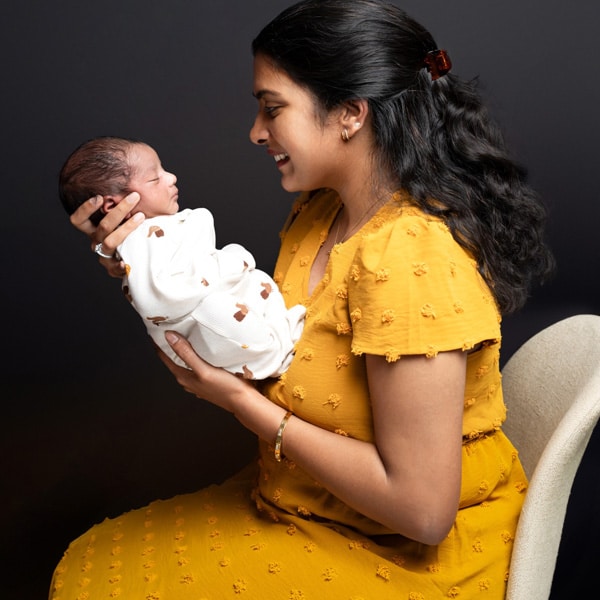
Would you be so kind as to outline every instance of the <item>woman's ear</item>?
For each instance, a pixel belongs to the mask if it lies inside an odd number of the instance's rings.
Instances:
[[[356,99],[354,100],[349,100],[342,105],[341,116],[341,124],[344,130],[348,131],[348,137],[350,138],[363,127],[367,119],[369,112],[369,106],[367,100],[363,99]]]

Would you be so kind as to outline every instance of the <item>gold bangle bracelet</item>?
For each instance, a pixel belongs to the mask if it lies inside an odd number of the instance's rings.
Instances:
[[[283,438],[283,434],[286,426],[289,419],[293,414],[291,411],[287,411],[280,424],[275,438],[274,449],[274,457],[277,462],[281,462],[281,449]]]

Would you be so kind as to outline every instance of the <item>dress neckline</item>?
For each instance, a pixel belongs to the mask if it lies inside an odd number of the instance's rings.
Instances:
[[[324,266],[323,275],[310,291],[310,274],[307,280],[304,292],[306,298],[312,303],[319,292],[328,282],[328,273],[336,259],[342,252],[344,248],[348,248],[357,243],[356,240],[363,237],[382,225],[386,219],[381,214],[406,204],[405,193],[401,191],[396,191],[376,209],[374,213],[347,238],[335,243],[328,253]],[[340,198],[336,193],[335,200],[335,206],[332,202],[331,210],[325,213],[321,220],[321,241],[315,248],[312,254],[310,266],[311,272],[323,244],[343,206]],[[316,222],[314,228],[318,228]]]

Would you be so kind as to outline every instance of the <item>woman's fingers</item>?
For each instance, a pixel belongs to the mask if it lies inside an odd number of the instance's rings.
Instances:
[[[173,331],[167,331],[165,334],[165,338],[174,351],[188,367],[197,373],[208,364],[200,358],[193,349],[189,341]]]
[[[98,195],[87,200],[71,215],[70,222],[75,228],[84,233],[91,239],[91,250],[98,255],[100,264],[104,267],[110,276],[121,279],[125,273],[125,265],[116,253],[116,249],[125,239],[145,218],[144,214],[140,212],[131,216],[131,212],[140,200],[140,195],[136,192],[132,192],[107,213],[96,226],[90,218],[102,206],[103,198]]]
[[[96,230],[96,227],[90,220],[91,215],[95,213],[102,204],[102,196],[94,196],[82,204],[78,208],[70,217],[71,224],[77,229],[90,237],[92,237]]]
[[[174,376],[178,384],[187,392],[195,395],[200,398],[204,396],[203,391],[204,391],[203,380],[200,376],[200,370],[208,365],[198,357],[187,340],[172,332],[166,332],[165,337],[176,353],[190,368],[181,367],[174,362],[161,350],[157,347],[158,354],[160,359]]]
[[[125,275],[125,264],[116,251],[118,247],[132,231],[138,227],[143,222],[145,218],[143,213],[137,213],[116,228],[113,232],[104,237],[103,241],[99,243],[92,242],[92,250],[98,254],[98,248],[100,248],[101,252],[99,261],[111,277],[121,278]],[[103,224],[105,217],[98,227]]]
[[[180,367],[168,358],[163,352],[159,350],[159,357],[175,377],[177,381],[186,391],[210,402],[230,412],[234,412],[234,407],[236,400],[242,397],[249,385],[248,381],[236,376],[222,368],[214,367],[199,357],[190,344],[185,338],[173,331],[166,331],[165,337],[170,346],[189,368]]]
[[[113,257],[118,247],[132,231],[138,227],[143,222],[145,218],[143,213],[137,213],[127,220],[115,228],[110,229],[114,223],[113,213],[118,209],[115,208],[111,213],[101,221],[93,236],[92,245],[92,250],[97,253],[98,244],[101,245],[102,254],[100,255],[102,258]],[[105,223],[110,216],[112,221]],[[96,241],[99,237],[101,241]]]
[[[108,259],[100,258],[99,261],[102,266],[106,269],[108,275],[114,278],[122,279],[126,273],[125,263],[121,260],[115,257]]]
[[[143,213],[137,213],[130,218],[126,219],[140,199],[138,192],[132,192],[107,213],[105,217],[99,223],[92,236],[94,246],[98,243],[102,243],[103,247],[103,252],[108,255],[113,255],[119,244],[121,244],[130,232],[134,230],[144,219]]]

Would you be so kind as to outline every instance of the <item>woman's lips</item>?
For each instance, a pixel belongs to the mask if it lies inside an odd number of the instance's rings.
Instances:
[[[289,161],[289,155],[286,153],[277,153],[273,155],[274,160],[275,160],[278,167],[282,166],[284,164]]]

